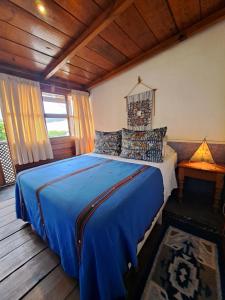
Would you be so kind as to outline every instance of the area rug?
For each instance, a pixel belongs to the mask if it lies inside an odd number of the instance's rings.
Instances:
[[[224,299],[222,293],[222,286],[225,286],[225,282],[222,282],[221,265],[218,258],[219,253],[219,249],[217,244],[193,234],[187,232],[172,226],[169,226],[163,238],[159,248],[146,283],[141,300],[220,300]]]

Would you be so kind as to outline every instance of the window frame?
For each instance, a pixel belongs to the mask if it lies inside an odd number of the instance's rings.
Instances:
[[[50,137],[49,134],[48,134],[48,138],[50,139],[54,139],[69,138],[71,137],[70,118],[69,111],[69,106],[68,108],[69,103],[68,99],[69,93],[64,93],[57,91],[48,91],[50,90],[45,91],[45,89],[42,89],[41,92],[42,100],[43,112],[46,126],[47,132],[48,133],[48,132],[46,118],[52,118],[50,119],[59,118],[63,118],[67,119],[68,129],[68,135],[58,136],[54,137]],[[44,104],[44,98],[43,94],[47,94],[64,96],[65,97],[66,113],[67,114],[57,114],[45,113]],[[52,101],[53,103],[57,103],[57,101]]]

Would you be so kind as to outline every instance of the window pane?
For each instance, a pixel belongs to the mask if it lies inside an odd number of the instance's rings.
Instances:
[[[43,98],[44,112],[47,114],[67,114],[65,97],[66,96],[53,94],[46,93],[42,93]]]
[[[6,141],[6,135],[3,121],[1,111],[0,112],[0,141]]]
[[[69,136],[69,133],[68,122],[67,118],[46,118],[46,123],[48,132],[48,136],[51,138],[52,137],[56,137]]]

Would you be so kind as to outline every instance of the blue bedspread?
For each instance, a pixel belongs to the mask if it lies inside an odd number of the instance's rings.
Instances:
[[[35,168],[20,173],[17,178],[16,189],[16,206],[17,216],[32,224],[38,234],[48,242],[50,248],[60,256],[62,266],[67,273],[79,280],[80,290],[80,296],[82,300],[97,299],[102,299],[106,300],[124,298],[126,294],[124,283],[124,274],[127,270],[127,266],[130,261],[135,267],[137,263],[136,251],[138,243],[143,237],[163,203],[163,183],[161,173],[159,169],[152,167],[106,159],[98,157],[84,155]]]

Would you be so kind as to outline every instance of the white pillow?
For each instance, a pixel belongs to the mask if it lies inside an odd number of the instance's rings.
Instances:
[[[171,146],[167,145],[165,147],[165,156],[168,156],[174,153],[176,153],[176,152]]]

